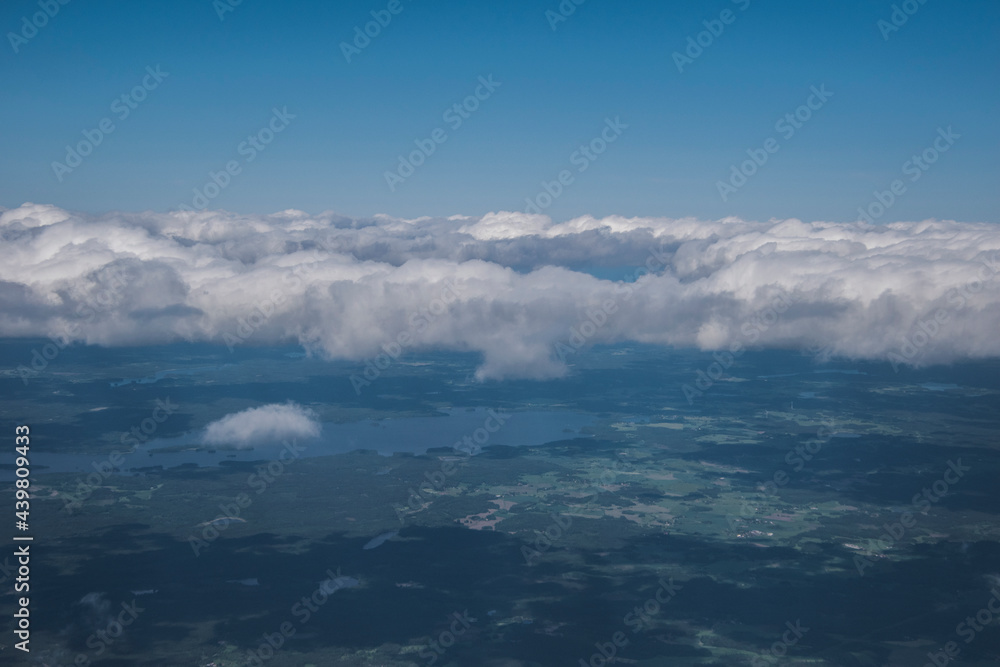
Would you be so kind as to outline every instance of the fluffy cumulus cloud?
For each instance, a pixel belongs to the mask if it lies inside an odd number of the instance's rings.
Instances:
[[[321,428],[315,414],[310,410],[294,404],[271,404],[228,415],[208,425],[202,438],[203,444],[243,447],[265,444],[271,444],[287,440],[311,438],[319,436]]]
[[[363,360],[387,350],[447,349],[480,352],[479,378],[554,377],[565,373],[573,352],[596,343],[631,341],[707,349],[743,347],[816,348],[836,356],[928,363],[1000,355],[1000,227],[992,224],[927,221],[878,225],[776,220],[761,222],[656,218],[584,217],[558,223],[542,215],[502,212],[479,217],[350,219],[330,213],[313,216],[294,210],[256,217],[222,212],[124,213],[88,217],[45,205],[27,204],[0,213],[5,262],[0,265],[0,337],[39,336],[105,345],[154,344],[178,340],[213,341],[229,347],[295,342],[324,357]]]

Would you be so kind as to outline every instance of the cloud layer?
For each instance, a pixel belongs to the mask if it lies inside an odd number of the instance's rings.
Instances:
[[[480,378],[553,377],[565,373],[573,353],[592,344],[625,341],[717,349],[743,347],[821,348],[844,357],[930,363],[1000,355],[1000,225],[931,221],[877,225],[816,222],[587,217],[556,223],[545,216],[500,211],[479,218],[351,219],[329,213],[313,216],[293,209],[264,217],[215,212],[76,214],[52,206],[28,204],[0,213],[5,262],[0,265],[0,337],[41,336],[107,345],[153,344],[179,340],[213,341],[230,347],[295,342],[324,357],[362,360],[382,353],[434,348],[481,352]]]
[[[203,444],[214,445],[230,445],[238,447],[249,447],[257,445],[272,444],[283,441],[319,437],[321,427],[314,412],[294,404],[270,404],[228,415],[208,425],[202,438]]]

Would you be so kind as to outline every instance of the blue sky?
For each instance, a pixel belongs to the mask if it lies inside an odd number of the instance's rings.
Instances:
[[[24,42],[24,20],[40,11],[38,1],[9,0],[0,7],[0,83],[4,104],[0,106],[0,207],[15,207],[28,200],[83,211],[177,209],[233,160],[240,169],[207,205],[243,213],[265,213],[290,208],[365,216],[381,213],[405,217],[520,211],[565,169],[573,179],[544,211],[559,221],[583,214],[756,219],[852,220],[897,178],[906,186],[878,222],[935,218],[993,222],[1000,220],[998,196],[1000,3],[928,0],[885,40],[877,22],[892,19],[892,2],[730,2],[586,1],[553,30],[545,12],[559,10],[559,0],[496,3],[400,0],[401,10],[349,64],[339,47],[389,2],[285,2],[244,0],[221,19],[212,0],[135,3],[71,0]],[[772,136],[780,148],[724,202],[717,185]],[[448,138],[392,192],[384,176],[439,127]],[[76,168],[58,178],[52,166],[107,117],[115,127]],[[807,101],[812,85],[833,93],[790,138],[775,130],[775,122]],[[960,135],[915,182],[902,172],[908,159],[934,145],[939,127]],[[599,137],[609,117],[629,126],[580,174],[573,151]],[[731,21],[680,73],[673,57],[726,9]],[[267,126],[276,107],[296,116],[249,163],[240,143]],[[455,130],[442,113],[476,91],[481,76],[501,83]],[[156,65],[169,74],[123,119],[111,103],[133,89]]]

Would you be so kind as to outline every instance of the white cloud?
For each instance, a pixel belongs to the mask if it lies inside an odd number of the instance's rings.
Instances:
[[[228,415],[208,425],[202,438],[203,444],[216,445],[234,445],[238,447],[247,447],[264,444],[273,444],[285,440],[312,438],[319,436],[321,428],[313,411],[294,404],[270,404]]]
[[[825,347],[845,357],[885,360],[939,311],[948,316],[914,360],[930,363],[1000,355],[1000,225],[933,220],[882,225],[775,220],[764,222],[586,216],[556,224],[547,217],[500,211],[482,217],[350,219],[330,213],[313,216],[294,210],[255,217],[224,212],[116,213],[90,218],[49,206],[29,204],[0,213],[5,262],[0,263],[0,336],[53,336],[106,345],[153,344],[181,340],[260,344],[299,343],[326,357],[364,360],[404,333],[410,336],[409,349],[472,350],[482,354],[479,378],[556,377],[568,371],[555,346],[568,340],[591,315],[611,303],[615,312],[585,339],[586,345],[629,340],[666,345],[724,348],[732,344],[790,348]],[[592,276],[599,271],[643,266],[649,260],[656,270],[630,286]],[[793,303],[767,331],[746,325],[781,294]]]

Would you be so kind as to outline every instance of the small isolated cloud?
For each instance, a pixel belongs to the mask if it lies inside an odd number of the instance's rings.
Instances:
[[[321,427],[316,415],[313,411],[295,404],[270,404],[228,415],[208,425],[202,440],[205,445],[234,445],[238,447],[246,447],[289,439],[318,437]]]

